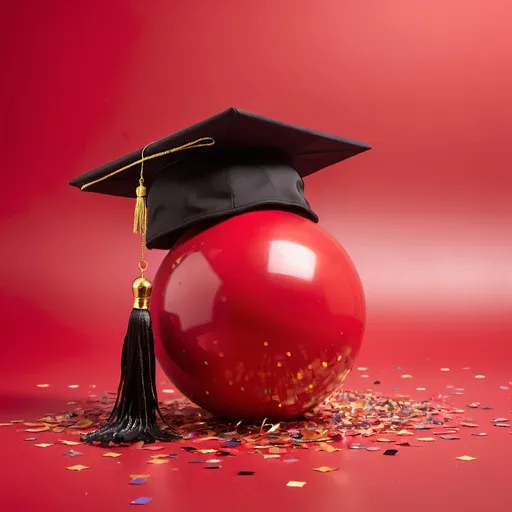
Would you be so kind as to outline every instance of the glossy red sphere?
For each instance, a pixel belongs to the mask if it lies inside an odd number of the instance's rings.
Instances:
[[[349,257],[337,241],[314,223],[294,214],[278,211],[259,211],[234,217],[185,239],[167,254],[155,278],[152,305],[157,357],[167,376],[187,398],[216,415],[241,420],[270,418],[276,420],[293,418],[318,405],[343,383],[360,349],[365,323],[365,303],[361,282]]]

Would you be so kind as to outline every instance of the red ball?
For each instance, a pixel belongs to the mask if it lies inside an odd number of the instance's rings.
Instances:
[[[157,358],[168,377],[183,394],[196,404],[216,415],[240,420],[291,419],[317,406],[342,384],[353,366],[361,345],[365,324],[365,301],[360,279],[348,255],[337,241],[311,221],[294,214],[278,211],[258,211],[233,217],[197,234],[188,236],[167,254],[159,269],[154,283],[152,305]]]

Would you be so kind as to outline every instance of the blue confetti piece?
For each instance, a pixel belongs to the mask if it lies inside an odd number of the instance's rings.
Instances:
[[[429,430],[431,427],[428,425],[417,425],[415,428],[415,430]]]
[[[135,485],[141,485],[145,483],[146,482],[146,478],[142,477],[138,477],[140,478],[135,478],[130,481],[130,484]]]
[[[172,453],[174,454],[169,454],[169,458],[175,459],[178,458],[178,454],[176,454]]]
[[[139,497],[131,502],[131,504],[138,505],[145,505],[151,502],[152,500],[152,498],[148,497]]]

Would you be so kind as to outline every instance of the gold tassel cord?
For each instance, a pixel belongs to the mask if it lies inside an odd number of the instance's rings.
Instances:
[[[142,163],[151,160],[177,152],[189,149],[196,149],[196,148],[212,146],[215,144],[215,140],[210,137],[204,137],[171,149],[142,158],[102,177],[85,184],[81,186],[80,190],[84,190],[93,185],[106,180],[116,175]],[[149,146],[148,144],[145,149]]]

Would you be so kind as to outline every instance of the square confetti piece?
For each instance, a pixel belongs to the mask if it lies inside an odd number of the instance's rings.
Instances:
[[[169,460],[168,458],[162,459],[163,458],[159,458],[157,459],[153,459],[147,462],[149,463],[157,465],[166,464],[170,461]]]
[[[238,474],[240,476],[253,476],[254,474],[254,472],[252,471],[239,471]]]
[[[465,455],[464,456],[456,457],[456,459],[463,461],[470,461],[477,460],[475,459],[477,458]]]
[[[146,505],[152,501],[152,498],[148,497],[139,497],[131,502],[131,504],[136,505]]]
[[[82,444],[83,443],[73,441],[61,440],[59,440],[59,442],[65,445],[70,446],[74,446]]]
[[[40,444],[35,444],[34,446],[42,448],[46,448],[52,446],[53,446],[53,444],[47,443],[42,443]]]
[[[456,436],[448,435],[441,435],[440,438],[444,440],[460,440],[460,438]]]
[[[383,454],[383,455],[394,456],[398,453],[398,450],[396,449],[387,449]]]
[[[302,488],[305,484],[306,486],[306,482],[294,481],[289,481],[286,485],[290,487],[295,487]]]
[[[84,470],[89,469],[89,467],[84,465],[77,465],[73,466],[67,467],[68,470],[75,471],[80,471]]]
[[[314,471],[325,473],[328,472],[336,471],[340,468],[335,468],[327,466],[320,466],[322,467],[313,468]]]
[[[435,440],[435,438],[429,437],[426,437],[422,438],[417,438],[418,441],[427,442],[434,442]]]
[[[107,452],[109,453],[104,453],[103,456],[104,457],[116,458],[121,456],[123,454],[114,452]]]
[[[140,477],[136,478],[134,478],[128,482],[132,485],[141,485],[145,483],[147,481],[146,478]]]

